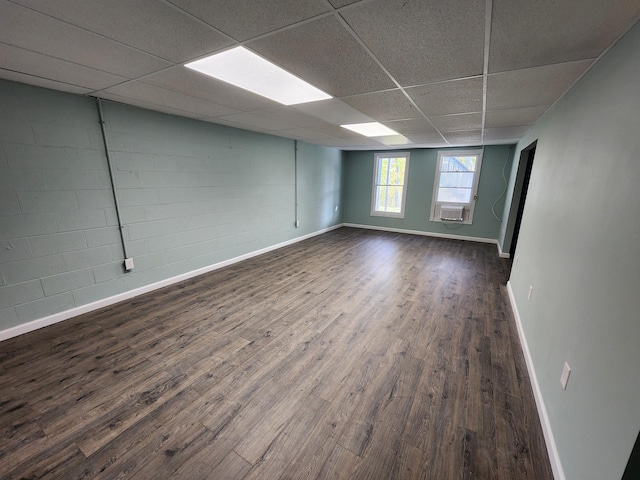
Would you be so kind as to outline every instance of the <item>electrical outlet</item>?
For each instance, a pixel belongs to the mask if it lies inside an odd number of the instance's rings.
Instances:
[[[132,270],[134,267],[134,262],[133,258],[126,258],[124,262],[125,269],[128,271]]]
[[[530,285],[528,293],[528,301],[530,301],[532,296],[533,288],[533,287],[534,286]]]
[[[563,390],[566,390],[571,370],[567,362],[565,362],[564,365],[561,377],[561,383]]]
[[[295,227],[298,228],[300,223],[299,220],[296,220],[295,223]]]

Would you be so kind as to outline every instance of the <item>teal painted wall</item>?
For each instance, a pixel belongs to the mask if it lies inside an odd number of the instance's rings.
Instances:
[[[122,267],[123,255],[96,104],[93,99],[0,80],[0,331],[20,324],[100,300],[327,228],[341,223],[341,151],[298,142],[297,178],[299,183],[298,208],[299,229],[295,229],[295,204],[296,154],[294,141],[107,102],[103,105],[129,256],[134,257],[135,269],[127,274]]]
[[[337,223],[342,223],[342,152],[339,150],[306,143],[298,141],[298,167],[297,171],[298,179],[298,216],[300,223],[298,234],[308,234],[318,230],[321,225],[333,225]]]
[[[537,139],[537,149],[510,282],[564,472],[568,480],[621,479],[640,426],[640,297],[638,293],[640,221],[637,210],[640,205],[640,55],[640,27],[637,23],[517,145],[517,154]],[[567,391],[561,389],[560,378],[565,360],[572,369]],[[526,301],[530,284],[534,288],[531,301]],[[511,239],[500,238],[506,245]]]
[[[374,152],[362,151],[352,151],[344,153],[344,173],[345,177],[344,200],[344,222],[349,223],[388,228],[394,228],[441,234],[466,236],[490,239],[498,239],[501,222],[492,212],[492,207],[495,203],[494,211],[499,218],[503,211],[506,189],[511,167],[512,146],[486,146],[483,157],[473,225],[454,225],[429,221],[437,160],[438,149],[424,149],[402,150],[411,152],[409,168],[405,215],[404,219],[370,216],[373,173]]]

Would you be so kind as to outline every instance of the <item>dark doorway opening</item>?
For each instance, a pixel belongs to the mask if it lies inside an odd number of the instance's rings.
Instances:
[[[636,480],[640,478],[640,433],[639,433],[623,476],[621,480]]]
[[[515,253],[525,204],[536,148],[537,140],[521,151],[515,187],[515,199],[519,196],[517,213],[515,221],[513,234],[509,252],[512,259]]]

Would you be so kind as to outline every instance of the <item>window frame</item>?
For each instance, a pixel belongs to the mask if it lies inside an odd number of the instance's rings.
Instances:
[[[438,150],[437,159],[432,198],[432,206],[429,220],[433,222],[462,224],[469,225],[473,223],[473,218],[475,207],[480,176],[484,149],[478,149]],[[466,203],[462,202],[438,202],[437,198],[440,185],[440,180],[442,172],[442,161],[443,157],[459,156],[473,156],[477,156],[476,167],[472,184],[471,191],[470,201]],[[440,213],[442,205],[464,206],[463,221],[448,221],[440,218]]]
[[[374,216],[396,218],[404,218],[406,209],[407,186],[410,161],[410,151],[390,151],[388,152],[378,152],[374,153],[374,162],[371,201],[371,206],[370,215]],[[377,203],[376,200],[377,187],[385,185],[390,186],[387,184],[377,183],[378,175],[381,165],[381,160],[387,158],[401,158],[399,157],[405,158],[405,168],[402,189],[400,212],[392,212],[376,210]]]

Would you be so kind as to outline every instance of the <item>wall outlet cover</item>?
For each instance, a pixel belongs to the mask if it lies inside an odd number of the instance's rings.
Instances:
[[[125,268],[128,271],[132,270],[134,267],[134,262],[133,258],[126,258],[124,262]]]

